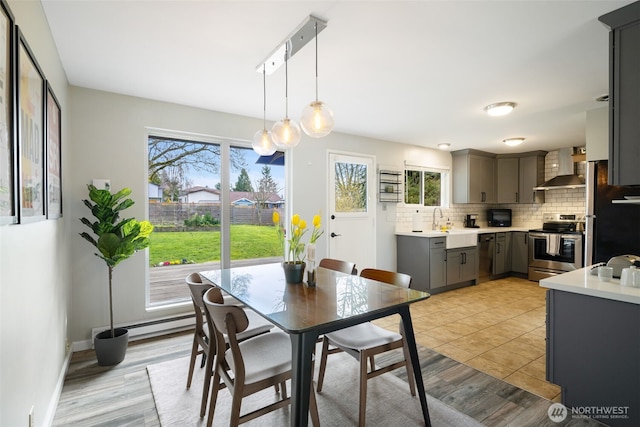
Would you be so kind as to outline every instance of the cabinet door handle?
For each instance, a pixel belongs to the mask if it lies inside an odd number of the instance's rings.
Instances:
[[[482,191],[484,192],[481,192],[481,202],[485,202],[486,200],[486,192]]]
[[[501,252],[500,249],[500,243],[496,243],[496,253],[500,253]]]
[[[534,190],[532,193],[532,202],[534,202],[535,204],[536,198],[536,193]]]
[[[524,236],[524,244],[527,245],[528,243],[528,233],[525,233]]]
[[[515,199],[516,203],[519,203],[519,194],[517,191],[515,194]]]
[[[466,254],[464,251],[462,254],[461,252],[462,258],[462,264],[466,264]]]

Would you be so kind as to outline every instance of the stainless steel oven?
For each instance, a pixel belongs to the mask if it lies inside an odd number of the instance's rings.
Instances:
[[[583,246],[584,237],[580,221],[576,220],[576,215],[545,214],[544,219],[556,219],[543,224],[543,229],[529,230],[529,258],[528,279],[536,281],[548,277],[578,269],[583,267]]]

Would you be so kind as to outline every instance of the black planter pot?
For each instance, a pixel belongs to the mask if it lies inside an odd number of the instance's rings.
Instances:
[[[99,366],[110,366],[115,365],[123,361],[125,357],[129,338],[128,330],[124,328],[114,328],[114,338],[111,337],[111,330],[106,330],[96,335],[94,339],[94,346]]]
[[[285,275],[285,279],[287,283],[295,284],[298,283],[302,283],[304,279],[304,273],[306,265],[304,262],[294,263],[288,262],[284,262],[283,267]]]

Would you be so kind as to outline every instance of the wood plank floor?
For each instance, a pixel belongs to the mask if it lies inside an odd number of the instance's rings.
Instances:
[[[98,367],[92,350],[73,354],[54,420],[53,426],[93,427],[98,426],[160,426],[146,369],[147,365],[188,355],[193,335],[187,332],[131,343],[124,361],[115,367]],[[427,392],[438,399],[488,426],[516,426],[599,425],[589,420],[578,423],[567,422],[559,424],[552,423],[547,416],[547,410],[551,402],[454,360],[427,348],[420,347],[420,359]],[[400,354],[396,353],[380,358],[381,363],[397,358]],[[393,372],[403,379],[403,369]]]

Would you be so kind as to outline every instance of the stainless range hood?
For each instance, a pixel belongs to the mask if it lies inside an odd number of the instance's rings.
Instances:
[[[585,188],[585,180],[575,173],[575,166],[572,158],[573,148],[562,148],[558,150],[558,172],[557,176],[545,182],[541,185],[532,189],[535,190],[549,190],[556,189],[579,188]]]

